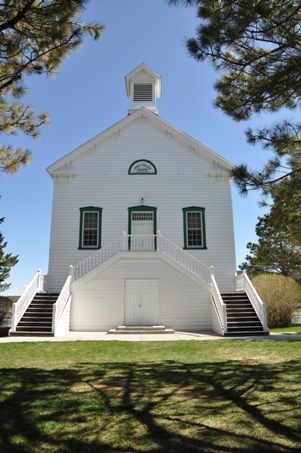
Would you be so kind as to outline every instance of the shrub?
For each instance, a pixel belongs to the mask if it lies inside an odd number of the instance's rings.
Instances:
[[[274,273],[275,274],[262,274],[252,279],[252,282],[263,302],[266,303],[268,325],[270,328],[281,327],[287,327],[291,322],[292,316],[300,306],[301,300],[301,287],[294,279]]]
[[[0,328],[5,319],[10,318],[11,315],[12,301],[9,297],[4,296],[0,296]]]

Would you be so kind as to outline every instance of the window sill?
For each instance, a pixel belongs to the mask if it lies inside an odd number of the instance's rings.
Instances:
[[[183,247],[183,250],[207,250],[207,247]]]
[[[100,245],[99,247],[78,247],[78,250],[97,250],[101,249]]]

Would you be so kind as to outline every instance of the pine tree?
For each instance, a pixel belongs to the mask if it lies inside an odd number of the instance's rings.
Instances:
[[[18,263],[18,256],[12,256],[12,254],[6,254],[4,250],[7,246],[7,242],[4,242],[4,238],[2,234],[0,232],[0,292],[7,290],[10,286],[11,285],[7,283],[3,283],[9,278],[11,268]],[[4,218],[0,218],[0,225],[4,220]]]
[[[19,99],[27,93],[24,84],[24,77],[35,74],[55,75],[63,59],[82,45],[84,34],[90,35],[96,40],[100,40],[105,27],[96,23],[85,24],[80,19],[80,14],[84,11],[87,0],[3,0],[0,5],[0,134],[16,134],[19,130],[35,139],[39,137],[39,126],[48,124],[47,114],[43,111],[36,116],[31,106],[21,103]],[[29,162],[31,155],[30,150],[0,145],[0,171],[11,173],[17,172],[20,166]]]
[[[217,94],[215,105],[236,121],[244,121],[261,112],[275,113],[285,108],[293,113],[299,110],[301,99],[301,0],[254,0],[250,2],[243,0],[165,0],[171,5],[195,6],[200,23],[196,31],[196,36],[186,40],[188,51],[197,61],[209,60],[221,76],[215,83]],[[250,189],[262,189],[264,193],[268,193],[274,184],[301,170],[301,125],[296,114],[296,119],[285,119],[256,131],[248,129],[246,133],[249,144],[261,143],[264,149],[271,150],[273,156],[261,170],[253,170],[244,164],[238,165],[233,174],[241,192],[245,193]]]
[[[247,247],[251,253],[246,256],[247,261],[240,265],[239,268],[247,271],[249,275],[253,277],[257,275],[274,272],[278,274],[295,278],[300,277],[301,265],[301,252],[300,247],[295,244],[292,239],[290,228],[272,215],[274,214],[266,214],[262,217],[259,217],[256,227],[256,233],[259,238],[258,243],[248,243]]]

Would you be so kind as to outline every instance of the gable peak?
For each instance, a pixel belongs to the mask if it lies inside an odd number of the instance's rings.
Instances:
[[[153,113],[158,114],[156,103],[156,99],[161,97],[162,93],[162,80],[161,76],[150,68],[146,64],[142,63],[135,69],[125,76],[125,80],[127,95],[130,99],[130,108],[127,110],[129,115],[138,109],[144,107]]]

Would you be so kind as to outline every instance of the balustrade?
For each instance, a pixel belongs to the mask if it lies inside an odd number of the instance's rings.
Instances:
[[[48,276],[43,274],[38,270],[36,274],[17,302],[13,304],[12,311],[12,324],[11,331],[14,332],[18,323],[27,309],[31,302],[37,292],[42,291],[46,291],[48,288]]]
[[[70,274],[67,279],[64,285],[56,302],[53,306],[52,321],[52,331],[55,332],[67,303],[71,295],[70,290],[71,274]],[[73,268],[74,267],[70,266],[70,273],[72,272]]]
[[[122,235],[113,241],[91,255],[73,267],[72,277],[72,281],[75,281],[94,269],[115,255],[120,252],[161,252],[207,283],[211,285],[211,277],[210,268],[196,258],[173,243],[160,234],[160,232],[156,235],[145,234],[133,235],[127,235],[124,231]]]
[[[245,291],[264,328],[264,331],[268,331],[267,320],[266,309],[266,305],[261,299],[245,271],[235,277],[236,291]]]

